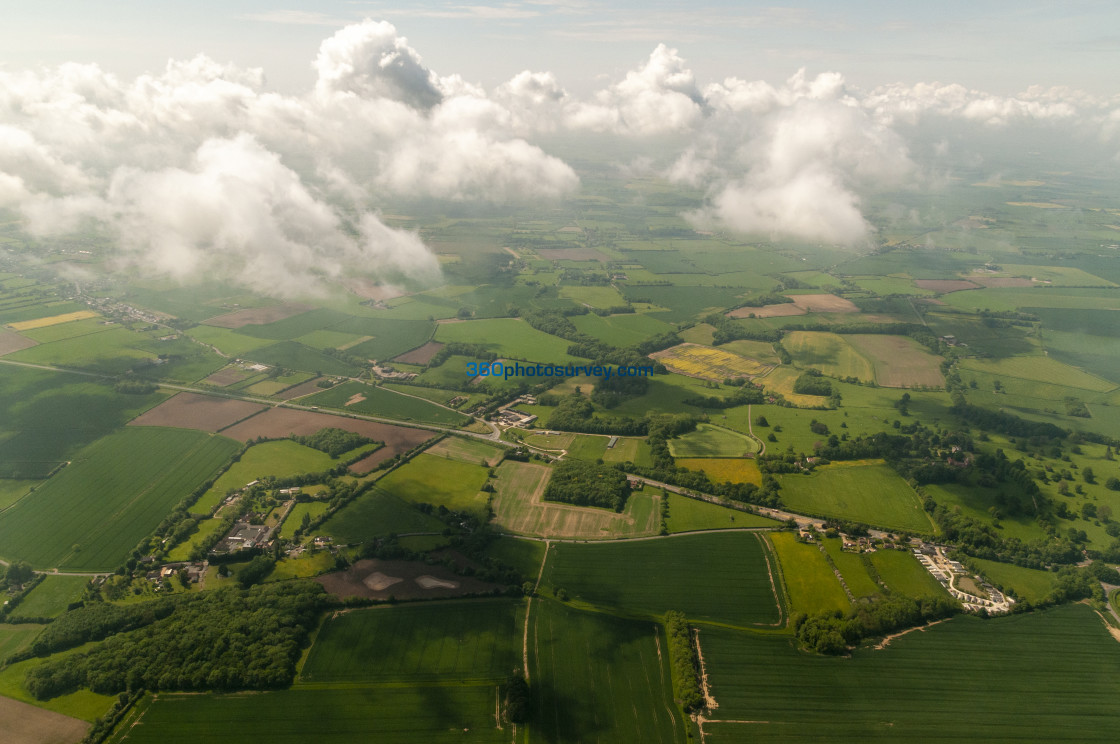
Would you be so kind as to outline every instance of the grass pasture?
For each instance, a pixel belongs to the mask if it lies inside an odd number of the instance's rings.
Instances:
[[[421,512],[399,497],[378,488],[373,488],[347,504],[316,530],[316,534],[331,536],[337,542],[348,544],[363,543],[382,536],[405,533],[441,532],[445,527],[444,523],[435,517]]]
[[[497,470],[496,489],[492,505],[495,525],[510,533],[549,538],[610,538],[654,535],[658,531],[660,520],[657,498],[650,489],[631,494],[622,513],[602,508],[579,506],[543,500],[543,494],[550,472],[547,466],[509,460],[502,463]]]
[[[411,503],[426,503],[447,508],[454,511],[483,513],[487,503],[487,494],[479,491],[488,479],[487,469],[475,463],[468,463],[425,453],[419,455],[387,475],[378,482],[379,487]]]
[[[973,371],[987,373],[998,377],[1009,377],[1100,393],[1112,391],[1117,387],[1115,383],[1085,372],[1052,358],[1045,356],[1022,356],[996,360],[980,359],[965,359],[960,364],[962,373]]]
[[[291,440],[278,440],[253,445],[246,450],[238,461],[232,465],[216,480],[214,484],[191,508],[191,512],[197,514],[207,514],[224,499],[228,491],[244,488],[248,483],[266,476],[281,478],[308,473],[324,472],[337,464],[329,455]]]
[[[879,550],[870,554],[868,558],[878,573],[881,581],[894,593],[914,598],[927,597],[943,597],[948,593],[942,586],[918,561],[909,550]]]
[[[13,619],[26,618],[33,619],[58,617],[65,612],[70,604],[79,600],[90,581],[89,577],[81,576],[57,576],[49,575],[32,590],[12,612]]]
[[[875,371],[872,362],[849,344],[847,337],[832,333],[800,331],[795,331],[788,334],[782,342],[793,358],[795,365],[803,369],[814,368],[827,375],[841,379],[853,377],[866,382],[875,380]]]
[[[669,744],[684,740],[684,723],[675,718],[666,641],[659,624],[621,619],[597,613],[584,613],[553,601],[537,601],[532,604],[528,640],[531,690],[536,713],[530,728],[534,737],[547,742],[613,741]]]
[[[782,395],[792,405],[803,408],[826,408],[828,403],[828,398],[824,396],[808,395],[793,392],[795,382],[800,372],[792,367],[777,367],[768,375],[760,380],[763,387],[768,391]]]
[[[669,515],[666,522],[670,533],[717,529],[755,527],[777,527],[780,523],[771,519],[704,501],[670,493],[669,497]]]
[[[426,453],[435,456],[439,456],[462,462],[474,464],[480,464],[485,460],[488,466],[494,466],[506,450],[475,439],[455,436],[446,437],[425,451]]]
[[[657,617],[669,610],[681,610],[694,622],[724,623],[741,626],[778,623],[780,616],[761,539],[753,533],[734,531],[597,544],[552,544],[544,572],[544,583],[556,589],[564,588],[574,599],[596,606],[636,615]]]
[[[917,495],[909,485],[886,464],[859,465],[843,463],[820,467],[811,475],[779,475],[782,502],[793,511],[816,516],[849,520],[890,529],[928,533],[934,528]]]
[[[813,613],[828,610],[847,611],[850,607],[850,603],[832,569],[817,545],[799,542],[795,534],[788,532],[777,532],[769,535],[780,565],[791,612]]]
[[[674,458],[741,458],[758,451],[758,444],[756,440],[734,431],[713,425],[700,423],[695,431],[673,439],[668,442],[670,452]]]
[[[5,660],[12,655],[30,646],[38,634],[42,631],[45,626],[32,623],[5,623],[0,626],[0,661]],[[4,719],[1,715],[0,720]]]
[[[548,363],[585,363],[567,353],[570,342],[535,329],[522,320],[507,318],[490,319],[443,323],[438,325],[435,335],[435,340],[446,343],[455,342],[484,345],[503,358]]]
[[[280,536],[286,539],[292,539],[302,523],[303,516],[308,515],[312,520],[327,512],[329,505],[326,501],[309,501],[297,503],[290,510],[281,527]]]
[[[524,603],[507,599],[457,601],[453,604],[431,603],[357,610],[327,618],[318,634],[298,679],[301,684],[377,682],[423,683],[451,679],[479,682],[503,680],[520,662]]]
[[[672,326],[664,322],[641,313],[622,314],[603,317],[592,313],[584,315],[574,316],[570,319],[579,331],[614,346],[624,347],[633,346],[654,336],[672,330]]]
[[[223,437],[188,430],[131,427],[99,440],[76,455],[74,461],[34,492],[34,498],[25,498],[0,516],[0,543],[7,559],[23,559],[38,567],[58,567],[82,571],[114,569],[132,547],[156,527],[172,508],[208,478],[238,450],[236,443]]]
[[[985,577],[1006,591],[1013,590],[1018,597],[1033,602],[1042,601],[1055,587],[1055,575],[1048,571],[1032,569],[994,561],[975,558],[970,558],[970,563],[974,564]]]
[[[930,628],[893,639],[885,649],[858,648],[850,658],[814,656],[797,651],[785,638],[715,629],[703,631],[701,638],[712,692],[720,706],[704,725],[705,739],[713,744],[749,742],[827,741],[832,742],[901,741],[928,744],[956,741],[1046,741],[1115,742],[1120,715],[1114,703],[1120,688],[1115,670],[1120,663],[1120,648],[1091,609],[1079,604],[985,621],[965,615]],[[967,711],[968,715],[946,715],[951,711]]]
[[[884,593],[882,589],[870,575],[861,555],[853,552],[846,552],[842,550],[842,540],[838,538],[823,538],[822,543],[829,557],[840,572],[850,592],[857,601],[863,598],[875,598],[880,596]]]
[[[774,367],[731,352],[722,347],[716,348],[686,343],[649,355],[674,372],[691,377],[721,382],[729,378],[748,377],[752,378],[766,374]]]

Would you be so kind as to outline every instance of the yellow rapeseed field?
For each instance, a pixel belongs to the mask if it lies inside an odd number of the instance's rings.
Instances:
[[[672,371],[684,375],[697,378],[721,381],[728,378],[763,376],[774,367],[721,349],[689,343],[685,343],[659,353],[651,355]]]
[[[98,317],[97,313],[88,310],[84,310],[39,319],[9,323],[8,327],[16,331],[23,331],[56,325],[69,322],[91,318]]]

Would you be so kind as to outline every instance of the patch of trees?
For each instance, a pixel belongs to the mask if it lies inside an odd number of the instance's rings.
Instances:
[[[313,434],[305,436],[292,435],[291,439],[302,445],[321,451],[336,459],[341,455],[363,445],[373,443],[374,440],[357,433],[337,428],[330,427],[321,429]]]
[[[1082,552],[1081,541],[1063,537],[1025,542],[1017,538],[1002,538],[994,526],[976,520],[939,505],[927,498],[924,505],[940,529],[945,540],[958,545],[963,552],[972,556],[1009,563],[1030,568],[1043,569],[1054,564],[1072,564],[1081,560]]]
[[[832,395],[833,391],[832,385],[828,379],[824,378],[819,370],[810,369],[799,375],[795,381],[793,387],[793,391],[797,394],[805,395],[828,396]]]
[[[644,356],[681,344],[684,340],[674,331],[670,331],[658,335],[637,344],[635,348],[638,354]]]
[[[630,492],[627,478],[623,472],[615,468],[594,463],[574,460],[563,460],[555,466],[544,495],[545,500],[559,501],[584,506],[594,506],[613,509],[621,513]]]
[[[699,676],[697,670],[698,665],[691,639],[691,632],[683,613],[679,611],[668,611],[665,617],[674,692],[674,696],[680,703],[686,712],[693,712],[702,708],[705,702],[702,694]]]
[[[950,411],[968,423],[989,431],[1015,437],[1043,437],[1053,439],[1065,439],[1069,432],[1051,423],[1030,421],[1008,413],[994,411],[965,403],[962,397],[954,400],[954,405]]]
[[[271,571],[275,565],[275,561],[270,555],[258,555],[241,568],[236,573],[236,579],[242,588],[247,588],[262,581]]]
[[[299,653],[325,602],[324,588],[312,582],[285,582],[246,590],[224,589],[122,608],[111,605],[82,608],[63,616],[44,631],[44,636],[55,624],[64,623],[73,630],[86,627],[87,632],[67,634],[69,646],[81,635],[88,641],[114,633],[92,651],[46,662],[28,672],[24,683],[35,699],[44,700],[85,687],[97,693],[111,695],[130,690],[193,690],[272,689],[291,683]],[[67,622],[71,614],[80,617]]]
[[[159,387],[156,383],[143,379],[120,379],[113,385],[116,392],[125,394],[138,395],[148,394],[156,391]]]
[[[779,342],[782,336],[781,332],[776,330],[750,330],[722,313],[714,313],[704,318],[704,322],[714,327],[713,338],[713,345],[721,345],[734,340],[744,339],[775,343]]]
[[[762,388],[755,385],[749,381],[745,381],[731,396],[724,398],[716,396],[694,396],[683,399],[683,403],[700,408],[719,409],[725,409],[750,404],[759,404],[765,402],[765,394]]]
[[[583,433],[617,435],[627,436],[644,435],[648,432],[649,426],[647,420],[637,420],[629,417],[611,418],[595,417],[592,403],[577,393],[564,399],[551,414],[547,422],[547,428]]]
[[[591,394],[591,401],[607,409],[614,408],[625,400],[643,395],[649,390],[649,377],[614,376],[601,378],[597,382]]]
[[[865,638],[882,636],[901,629],[918,626],[927,622],[952,616],[961,610],[959,603],[947,597],[925,597],[918,599],[898,597],[861,605],[844,614],[837,610],[807,615],[799,612],[793,616],[792,621],[797,639],[803,648],[817,653],[835,655],[844,653],[848,647]]]
[[[531,711],[531,698],[529,686],[521,672],[515,672],[508,677],[505,684],[504,707],[504,712],[506,720],[512,723],[524,723],[529,720]]]

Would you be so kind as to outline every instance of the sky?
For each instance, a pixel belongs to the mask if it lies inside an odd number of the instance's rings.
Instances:
[[[739,2],[597,2],[593,0],[530,0],[494,3],[472,0],[459,2],[331,0],[272,2],[258,0],[155,2],[148,0],[40,0],[30,3],[8,0],[0,35],[3,63],[16,68],[73,61],[97,62],[110,71],[129,76],[161,69],[168,57],[187,57],[202,52],[219,61],[266,68],[270,85],[290,93],[314,80],[307,62],[325,34],[365,18],[391,21],[435,70],[453,71],[480,85],[496,85],[524,69],[553,71],[572,91],[589,92],[603,77],[623,73],[659,42],[679,49],[703,81],[732,76],[781,81],[803,66],[811,72],[840,71],[851,84],[867,88],[894,82],[953,82],[1009,96],[1033,85],[1067,85],[1099,94],[1116,93],[1116,64],[1120,50],[1120,4],[1106,0],[896,2],[805,2],[790,4]]]
[[[549,144],[618,143],[619,172],[658,177],[702,192],[702,206],[681,216],[699,229],[855,247],[874,246],[876,230],[864,205],[870,194],[943,189],[966,166],[971,177],[996,179],[1042,155],[1113,172],[1120,163],[1120,48],[1110,30],[1120,29],[1120,4],[949,2],[937,6],[867,3],[840,8],[825,3],[784,6],[595,3],[590,0],[533,0],[496,4],[322,2],[279,6],[257,2],[44,2],[6,12],[0,28],[0,208],[16,214],[33,237],[59,237],[95,228],[111,237],[114,264],[187,282],[218,273],[255,290],[286,297],[326,290],[358,272],[383,284],[438,284],[439,263],[416,233],[387,227],[378,214],[392,198],[501,205],[556,203],[580,190],[580,176]]]

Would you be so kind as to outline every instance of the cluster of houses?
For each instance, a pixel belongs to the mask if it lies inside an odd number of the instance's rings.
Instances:
[[[972,575],[968,568],[958,561],[952,560],[945,556],[941,548],[927,543],[921,543],[913,551],[916,558],[939,583],[969,611],[978,611],[982,609],[992,614],[1009,613],[1015,600],[1005,595],[988,582],[979,577]],[[968,576],[986,597],[957,588],[957,579]]]
[[[842,550],[857,553],[868,553],[877,551],[877,549],[871,537],[854,537],[838,531],[838,535],[842,541]],[[799,526],[799,539],[803,542],[812,543],[816,542],[816,533],[823,533],[828,529],[824,523],[818,524],[807,524]]]

